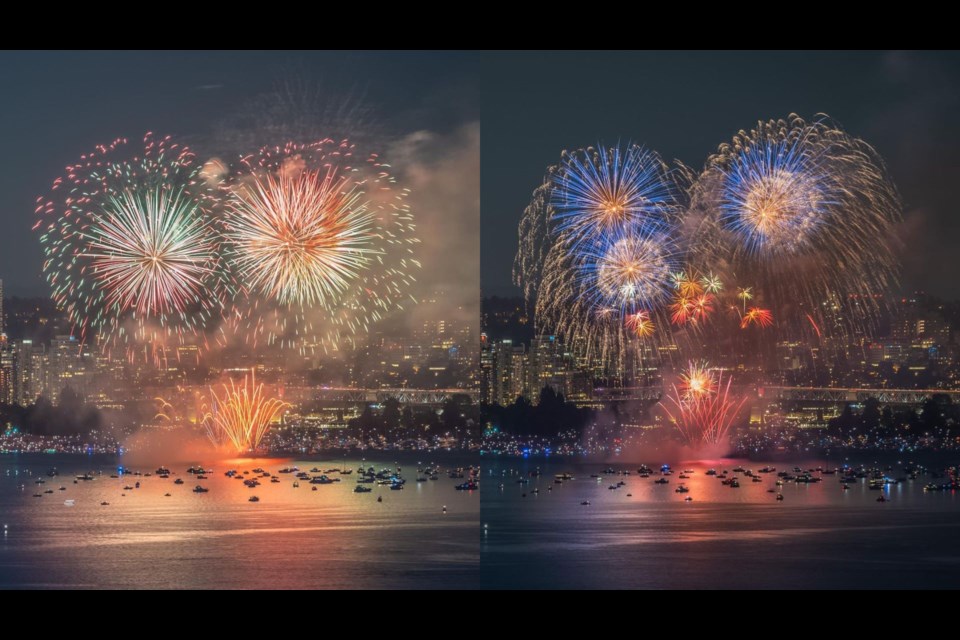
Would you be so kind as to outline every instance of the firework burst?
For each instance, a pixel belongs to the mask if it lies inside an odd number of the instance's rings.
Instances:
[[[627,316],[625,323],[626,328],[639,338],[649,338],[654,334],[655,326],[653,322],[650,318],[649,312],[645,311],[641,311]]]
[[[168,138],[156,139],[149,133],[135,150],[122,138],[101,147],[67,168],[65,176],[55,181],[50,196],[38,199],[39,228],[45,253],[43,270],[55,301],[67,312],[77,334],[85,339],[92,330],[109,346],[123,344],[131,355],[139,342],[156,347],[174,338],[181,343],[187,335],[204,332],[222,315],[224,293],[230,289],[219,256],[219,234],[214,225],[215,193],[207,188],[193,152]]]
[[[254,375],[244,377],[242,384],[237,384],[232,380],[227,384],[222,385],[222,391],[218,393],[214,388],[210,387],[209,410],[202,421],[209,437],[215,446],[231,448],[238,453],[257,451],[274,422],[281,416],[284,409],[290,405],[266,394],[262,383],[257,385]]]
[[[370,325],[412,301],[408,293],[420,264],[415,258],[414,219],[406,201],[409,191],[400,187],[377,156],[359,157],[351,143],[325,140],[309,144],[293,144],[262,149],[259,154],[244,159],[223,184],[225,195],[225,235],[228,254],[238,270],[246,294],[229,326],[255,343],[260,339],[305,352],[320,348],[327,350],[368,331]]]
[[[722,372],[714,376],[705,363],[690,363],[687,372],[681,375],[681,385],[671,385],[671,391],[660,405],[674,424],[684,444],[693,447],[723,444],[731,428],[739,416],[746,401],[746,396],[739,397],[731,393],[731,377],[724,382]]]
[[[898,266],[893,248],[894,227],[901,220],[901,203],[879,155],[866,142],[852,137],[824,116],[810,123],[793,115],[786,120],[762,122],[748,132],[742,131],[710,157],[691,194],[691,213],[700,222],[690,246],[705,263],[726,263],[732,272],[749,279],[780,318],[792,321],[777,323],[784,330],[809,331],[806,314],[815,315],[819,326],[871,328],[879,310],[878,294],[886,293],[897,280]],[[826,323],[823,311],[826,301],[837,301],[839,312]],[[739,295],[744,313],[752,292],[742,289]]]
[[[773,325],[773,316],[770,310],[752,307],[742,315],[740,326],[743,329],[753,325],[763,328],[769,327]]]
[[[515,277],[535,311],[539,331],[559,334],[581,347],[588,357],[604,360],[637,343],[637,338],[651,338],[654,325],[668,326],[673,275],[683,261],[679,242],[680,196],[675,174],[655,153],[637,146],[622,148],[592,148],[564,154],[560,163],[550,168],[544,184],[535,191],[520,225],[521,247],[515,265]]]

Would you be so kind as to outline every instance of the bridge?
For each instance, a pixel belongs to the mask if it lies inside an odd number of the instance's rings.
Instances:
[[[839,404],[852,403],[863,403],[869,398],[876,398],[882,404],[905,405],[921,405],[935,395],[947,396],[955,403],[960,402],[960,390],[926,389],[882,389],[848,388],[796,387],[764,386],[758,389],[759,395],[764,398],[788,401],[803,401]]]
[[[936,395],[947,396],[955,403],[960,403],[960,390],[928,389],[890,389],[771,386],[731,386],[731,393],[784,401],[795,401],[831,404],[862,403],[869,398],[877,398],[881,404],[918,406]],[[658,386],[644,387],[604,388],[593,389],[592,403],[611,403],[641,401],[658,401],[664,394],[664,390]]]

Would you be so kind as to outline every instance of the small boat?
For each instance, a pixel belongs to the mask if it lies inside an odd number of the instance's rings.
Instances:
[[[75,500],[73,499],[68,499],[64,501],[64,505],[70,507],[75,506]]]
[[[670,481],[665,478],[662,477],[654,481],[655,484],[665,485],[669,483],[669,482]]]
[[[889,500],[882,495],[881,495],[877,498],[877,502],[885,502]]]
[[[686,502],[692,502],[693,500],[693,498],[689,496],[688,496],[684,498],[685,503]]]
[[[99,504],[102,506],[109,506],[110,503],[106,501],[104,501]]]
[[[311,487],[312,492],[313,491],[317,491],[318,490],[316,486],[315,485]]]
[[[590,502],[588,501],[583,501],[579,504],[581,504],[581,506],[589,506],[590,504]]]
[[[258,497],[254,495],[255,496],[250,496],[248,499],[249,502],[259,502],[260,499]]]
[[[404,487],[402,483],[395,483],[390,486],[390,490],[394,490],[394,491],[398,490],[402,490]]]
[[[627,497],[632,497],[632,495],[633,494],[629,493],[625,495],[627,495]]]
[[[80,475],[76,476],[76,479],[82,481],[90,481],[94,479],[94,476],[93,476],[88,473],[87,473]]]
[[[199,485],[195,485],[197,486],[192,490],[195,493],[204,493],[209,492],[209,489],[203,487]]]
[[[360,485],[357,485],[354,490],[354,493],[368,493],[373,492],[371,488]]]
[[[61,491],[66,491],[66,487],[64,486],[60,486],[58,490]]]
[[[164,497],[171,497],[171,494],[170,493],[166,493],[165,492]]]
[[[184,480],[180,478],[177,478],[174,482],[174,484],[179,485],[180,485],[184,484]]]
[[[271,483],[280,483],[280,479],[276,477],[272,477],[271,479]]]
[[[158,475],[170,475],[170,470],[162,466],[157,469],[155,473]]]
[[[688,493],[690,490],[686,487],[682,485],[679,485],[675,490],[676,493]]]
[[[135,488],[132,486],[131,486],[127,485],[129,486],[124,486],[123,489],[125,491],[131,491]]]
[[[43,494],[39,493],[35,494],[33,494],[33,497],[38,498],[42,498],[43,496]]]
[[[784,497],[783,498],[783,494],[777,494],[776,499],[778,501],[783,501]]]

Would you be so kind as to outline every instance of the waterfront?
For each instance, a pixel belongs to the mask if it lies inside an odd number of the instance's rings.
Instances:
[[[301,460],[272,458],[223,462],[190,461],[166,465],[177,474],[167,478],[126,475],[110,478],[124,461],[108,456],[50,455],[2,455],[0,461],[0,526],[7,525],[0,538],[0,588],[322,588],[469,588],[478,586],[479,558],[477,541],[480,506],[478,492],[454,490],[463,481],[439,472],[435,481],[416,482],[418,457],[402,454],[394,457]],[[314,486],[303,480],[294,490],[294,474],[276,474],[281,468],[320,469],[394,468],[398,463],[407,482],[403,491],[370,483],[371,493],[354,493],[357,473],[340,476],[341,482]],[[260,467],[280,478],[279,484],[261,476],[262,485],[251,489],[223,475],[229,469],[251,470]],[[422,463],[436,462],[441,469],[468,466],[471,459],[433,454]],[[193,462],[215,467],[202,482],[185,471]],[[73,482],[76,475],[95,471],[95,480]],[[159,463],[136,466],[140,471],[154,473]],[[197,483],[209,489],[209,493],[193,493]],[[60,475],[51,479],[46,473],[55,466]],[[261,501],[248,502],[252,494]]]
[[[704,472],[710,468],[731,470],[739,465],[756,471],[768,465],[783,470],[838,467],[838,461],[775,462],[728,460],[678,463],[667,484],[657,485],[659,463],[649,478],[639,478],[636,464],[584,464],[563,460],[523,460],[503,458],[485,460],[482,524],[482,584],[489,588],[936,588],[960,588],[960,549],[955,545],[960,533],[960,494],[950,491],[924,492],[929,476],[894,484],[881,491],[869,489],[869,479],[862,479],[844,491],[837,474],[823,475],[820,483],[775,485],[777,473],[758,474],[763,480],[757,483],[739,473],[740,488],[730,488]],[[632,471],[630,476],[602,473],[607,468]],[[566,473],[575,477],[556,485],[554,475]],[[687,480],[678,477],[683,468],[695,471]],[[770,489],[783,491],[784,499],[778,502]],[[691,492],[675,493],[681,481]],[[539,467],[540,477],[528,475]],[[610,490],[621,480],[627,485]],[[881,494],[888,502],[876,502]]]

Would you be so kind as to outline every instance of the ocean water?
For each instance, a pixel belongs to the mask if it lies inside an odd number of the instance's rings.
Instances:
[[[643,480],[635,473],[638,465],[612,464],[614,470],[632,470],[632,476],[603,475],[606,464],[484,459],[481,553],[481,583],[487,588],[712,588],[960,588],[960,495],[950,492],[923,492],[924,477],[875,492],[864,479],[844,492],[837,475],[825,475],[819,484],[783,484],[783,501],[776,501],[776,474],[763,474],[760,484],[740,476],[740,488],[731,488],[703,473],[710,467],[729,470],[740,464],[755,471],[767,465],[783,469],[838,466],[836,461],[764,462],[731,460],[677,463],[667,485],[654,484],[657,474]],[[539,466],[542,475],[523,484],[517,482]],[[554,484],[555,474],[571,473],[576,479]],[[677,478],[682,469],[694,470],[688,481]],[[680,482],[691,490],[687,494],[675,493]],[[608,489],[620,481],[628,483],[619,489]],[[876,502],[881,492],[888,501]]]
[[[0,466],[0,588],[323,588],[427,588],[452,589],[476,587],[479,583],[479,494],[453,489],[460,481],[443,474],[435,481],[416,483],[417,460],[437,462],[442,469],[470,465],[471,459],[432,455],[366,459],[363,466],[394,467],[397,460],[408,483],[402,492],[372,484],[373,493],[355,494],[357,471],[335,484],[313,486],[303,481],[293,489],[294,475],[280,474],[280,485],[261,478],[262,485],[252,490],[222,474],[229,468],[248,469],[262,467],[273,474],[285,466],[357,469],[360,459],[291,460],[265,459],[217,463],[205,482],[186,474],[187,463],[166,465],[177,474],[168,479],[125,476],[111,480],[119,462],[116,458],[61,455],[1,455]],[[74,476],[89,471],[103,471],[94,481],[74,483]],[[209,488],[209,493],[192,493],[196,483]],[[50,479],[45,472],[55,466],[61,475]],[[140,480],[140,489],[123,490]],[[139,468],[144,472],[156,471],[154,465]],[[250,495],[258,495],[260,502],[249,502]],[[173,484],[178,476],[184,479],[184,485]]]

